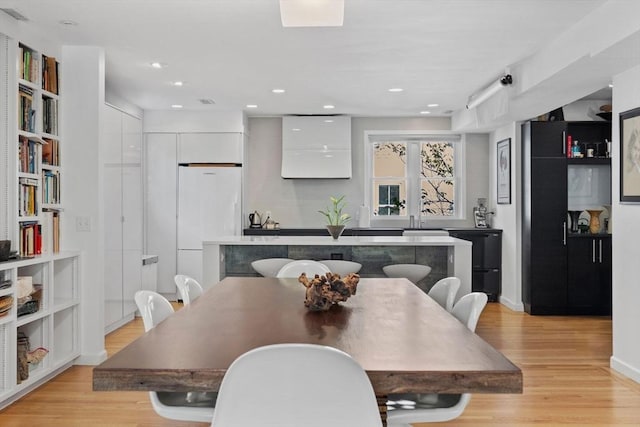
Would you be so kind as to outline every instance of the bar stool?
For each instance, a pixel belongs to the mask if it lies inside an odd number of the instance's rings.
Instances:
[[[321,260],[319,262],[327,266],[332,273],[340,275],[340,277],[344,277],[351,273],[358,273],[362,267],[362,264],[353,261],[343,260]]]
[[[418,264],[393,264],[391,265],[383,266],[383,271],[388,278],[406,278],[415,284],[426,277],[430,273],[432,269],[430,266]]]
[[[268,258],[264,259],[261,259],[251,262],[251,266],[256,272],[265,277],[275,277],[280,269],[285,265],[295,260],[286,258],[285,258]]]

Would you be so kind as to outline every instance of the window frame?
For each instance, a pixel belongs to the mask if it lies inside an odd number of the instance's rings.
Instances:
[[[408,223],[411,215],[417,219],[432,221],[466,220],[466,174],[465,159],[466,143],[464,134],[447,131],[364,131],[364,160],[365,164],[364,189],[364,204],[369,207],[370,222]],[[435,216],[419,214],[421,200],[408,197],[406,203],[406,215],[373,215],[373,208],[373,151],[373,145],[377,142],[407,142],[407,159],[420,157],[420,142],[437,141],[453,142],[454,146],[454,174],[455,184],[454,188],[455,196],[454,215],[448,216]],[[408,161],[406,170],[407,195],[419,191],[421,179],[419,161]]]

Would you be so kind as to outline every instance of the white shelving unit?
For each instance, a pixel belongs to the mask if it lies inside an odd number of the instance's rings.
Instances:
[[[17,109],[16,168],[16,204],[17,226],[13,240],[15,249],[22,255],[30,256],[59,251],[59,214],[62,209],[61,192],[60,144],[59,129],[59,64],[54,57],[47,56],[25,44],[17,43]]]
[[[7,103],[6,121],[0,121],[7,129],[8,139],[0,141],[1,161],[6,173],[0,174],[0,193],[7,208],[0,217],[0,238],[12,240],[12,250],[17,250],[21,258],[0,263],[0,304],[11,300],[10,309],[0,314],[0,409],[4,407],[71,365],[80,355],[80,251],[59,252],[60,233],[59,222],[63,206],[61,197],[62,153],[62,142],[59,131],[61,120],[59,113],[61,97],[58,92],[60,65],[56,59],[24,43],[0,34],[6,56],[0,62],[6,72],[4,83],[7,90],[2,95],[1,103]],[[49,351],[41,361],[27,364],[28,370],[19,368],[18,339],[22,335],[28,338],[28,352],[41,347]],[[18,277],[30,276],[40,292],[32,294],[32,308],[23,314],[18,301]],[[27,228],[32,228],[32,235],[24,234]]]
[[[9,296],[13,298],[13,305],[10,311],[0,319],[0,387],[0,408],[4,407],[23,394],[40,384],[58,371],[67,367],[80,355],[79,334],[79,309],[80,305],[79,276],[80,257],[78,252],[67,252],[21,260],[0,263],[0,281],[11,280],[11,287],[0,290],[0,298]],[[37,312],[18,316],[18,300],[17,277],[32,276],[34,285],[40,285],[42,289]],[[34,350],[41,346],[50,352],[37,364],[29,364],[28,378],[18,381],[18,360],[16,348],[19,333],[24,333],[29,339],[29,350]]]

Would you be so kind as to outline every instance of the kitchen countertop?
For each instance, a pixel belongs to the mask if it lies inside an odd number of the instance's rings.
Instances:
[[[202,246],[215,245],[290,245],[343,246],[374,246],[378,245],[387,246],[471,246],[471,242],[464,240],[448,236],[341,236],[339,239],[335,240],[329,236],[287,236],[270,235],[266,236],[233,236],[221,237],[213,241],[204,241]]]

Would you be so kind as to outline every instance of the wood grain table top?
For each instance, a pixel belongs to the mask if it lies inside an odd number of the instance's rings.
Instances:
[[[217,390],[227,369],[236,358],[250,349],[269,344],[293,342],[321,344],[338,348],[350,354],[367,371],[377,395],[408,392],[473,393],[522,393],[522,372],[503,355],[459,322],[417,287],[405,279],[374,278],[361,280],[355,296],[326,312],[310,312],[303,305],[305,288],[294,279],[228,277],[212,287],[193,303],[183,308],[94,369],[93,374],[93,390],[127,390],[168,391]]]

